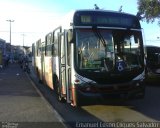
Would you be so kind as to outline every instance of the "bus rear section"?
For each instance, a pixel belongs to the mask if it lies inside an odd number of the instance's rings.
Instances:
[[[35,44],[35,50],[34,63],[35,61],[34,66],[35,72],[39,79],[41,79],[40,75],[41,77],[41,71],[42,73],[41,68],[41,40],[38,40]]]

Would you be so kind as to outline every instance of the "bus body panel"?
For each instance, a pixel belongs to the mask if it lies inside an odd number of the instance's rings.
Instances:
[[[53,89],[53,82],[52,77],[53,79],[52,70],[52,57],[50,57],[46,56],[45,58],[44,56],[44,69],[45,67],[44,75],[44,79],[46,84],[52,89]]]

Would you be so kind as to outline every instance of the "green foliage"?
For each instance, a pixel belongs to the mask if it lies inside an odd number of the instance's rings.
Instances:
[[[158,19],[159,21],[159,25],[160,23],[160,0],[138,0],[137,5],[138,3],[138,13],[137,13],[141,20],[145,20],[148,22],[146,23],[153,22],[156,20],[154,19]]]

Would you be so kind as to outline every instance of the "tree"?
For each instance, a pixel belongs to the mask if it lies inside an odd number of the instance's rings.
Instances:
[[[147,23],[151,22],[152,23],[156,20],[154,19],[158,19],[159,26],[160,24],[160,0],[138,0],[137,5],[138,3],[138,10],[137,17],[138,15],[141,20],[146,20]]]

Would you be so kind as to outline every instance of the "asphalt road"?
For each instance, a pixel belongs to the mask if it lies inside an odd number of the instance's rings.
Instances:
[[[144,99],[135,100],[127,101],[114,101],[106,99],[103,100],[105,101],[94,101],[94,103],[89,103],[89,105],[85,105],[78,108],[74,108],[69,104],[65,103],[61,103],[57,101],[55,93],[46,86],[42,84],[39,84],[34,78],[34,80],[37,84],[37,88],[42,92],[44,96],[55,110],[58,112],[65,121],[68,126],[73,127],[81,127],[83,122],[94,122],[90,125],[101,127],[99,126],[103,127],[107,126],[108,128],[108,125],[102,125],[103,123],[110,122],[116,123],[117,122],[133,122],[132,127],[139,127],[144,126],[138,123],[141,122],[155,122],[155,126],[156,128],[160,127],[160,123],[156,123],[160,121],[160,99],[159,101],[160,95],[160,87],[158,82],[156,86],[150,85],[146,85],[146,94]]]
[[[10,64],[9,67],[8,67],[4,69],[0,69],[0,128],[12,128],[10,127],[19,128],[49,128],[55,126],[60,127],[64,127],[63,123],[63,119],[60,116],[43,97],[38,91],[33,83],[26,73],[22,71],[22,70],[18,64]]]

